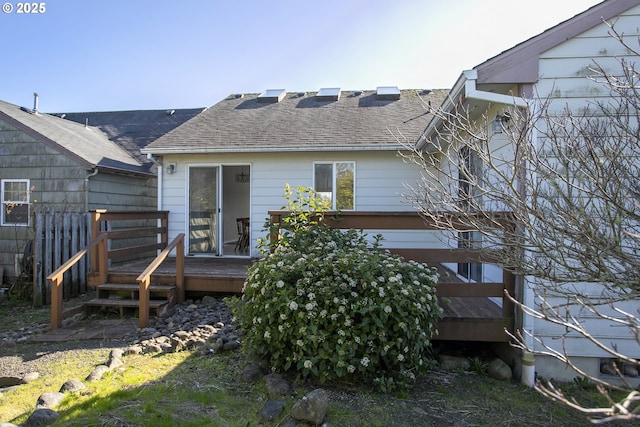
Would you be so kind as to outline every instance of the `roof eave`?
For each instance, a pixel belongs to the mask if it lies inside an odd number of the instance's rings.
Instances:
[[[212,148],[210,147],[202,148],[171,148],[143,149],[142,154],[158,155],[179,154],[211,154],[234,153],[272,153],[285,152],[289,153],[294,152],[329,152],[338,151],[342,152],[353,151],[396,151],[402,148],[401,143],[396,144],[374,145],[344,146],[316,147],[245,147]]]

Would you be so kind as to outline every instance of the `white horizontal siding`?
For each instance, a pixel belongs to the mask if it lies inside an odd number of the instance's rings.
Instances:
[[[610,96],[608,88],[590,79],[596,74],[590,69],[597,65],[614,74],[620,75],[620,65],[619,58],[629,54],[624,46],[609,34],[610,29],[606,24],[601,24],[541,54],[539,65],[539,80],[533,92],[543,99],[553,97],[552,112],[560,112],[567,107],[580,114],[588,107],[593,109],[596,102],[606,102]],[[556,350],[570,356],[593,357],[610,357],[607,353],[597,347],[579,334],[572,332],[567,334],[565,328],[540,319],[534,319],[534,335]],[[640,348],[628,328],[613,324],[590,313],[576,308],[574,313],[589,332],[607,346],[617,345],[618,350],[632,357],[640,357]],[[638,23],[640,19],[640,6],[633,8],[617,19],[612,20],[618,32],[624,33],[632,46],[637,47]],[[597,297],[602,291],[602,286],[597,284],[576,284],[568,288],[575,294],[581,294]],[[557,306],[566,303],[566,297],[547,295],[549,304]],[[637,301],[620,305],[637,315]],[[535,343],[536,350],[544,351],[543,345]],[[611,310],[605,307],[603,311],[612,314]],[[536,288],[537,293],[542,293],[542,288]]]
[[[313,184],[313,163],[317,161],[356,161],[356,211],[414,211],[403,196],[406,192],[405,183],[414,184],[419,174],[416,166],[405,164],[398,156],[396,152],[341,152],[339,153],[282,153],[187,155],[164,156],[163,164],[176,163],[176,173],[169,175],[163,174],[162,190],[160,206],[170,212],[169,228],[170,238],[186,230],[187,177],[186,173],[188,164],[199,164],[222,165],[234,163],[249,164],[251,168],[251,199],[250,208],[252,249],[257,243],[257,238],[267,238],[263,226],[270,210],[278,210],[287,204],[284,195],[285,185],[309,187]],[[415,248],[433,239],[426,234],[406,232],[394,232],[388,234],[385,242],[385,247],[400,247]],[[259,255],[254,248],[253,256]]]

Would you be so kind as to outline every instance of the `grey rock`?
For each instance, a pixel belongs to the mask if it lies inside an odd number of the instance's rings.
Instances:
[[[281,415],[284,410],[285,400],[268,400],[263,406],[260,411],[261,417],[265,419],[270,421]]]
[[[226,342],[223,346],[223,350],[228,351],[234,350],[237,349],[241,347],[241,345],[239,341],[235,340],[236,341],[232,341]]]
[[[261,365],[257,363],[251,363],[247,365],[243,368],[242,378],[246,381],[251,382],[255,382],[262,377],[264,373],[263,369]]]
[[[513,374],[511,368],[505,362],[498,358],[494,358],[490,363],[488,367],[488,375],[492,378],[503,381],[509,381],[513,378]]]
[[[36,408],[54,408],[58,406],[64,398],[66,394],[59,392],[47,392],[42,394],[41,394],[36,403]]]
[[[144,352],[145,354],[154,353],[162,353],[162,349],[159,345],[154,343],[149,343],[151,344],[147,344],[144,348]]]
[[[72,379],[65,382],[61,387],[60,392],[63,393],[73,393],[81,391],[85,389],[86,388],[85,384],[81,382],[82,381],[76,379]]]
[[[315,389],[307,394],[293,405],[290,411],[290,415],[297,420],[309,422],[315,425],[319,425],[323,422],[327,412],[329,403],[329,399],[328,395],[324,389]]]
[[[21,380],[21,384],[27,384],[39,378],[40,376],[41,375],[37,372],[31,372],[24,375]]]
[[[280,374],[274,373],[265,376],[265,382],[267,389],[268,394],[270,398],[275,398],[292,395],[292,389],[288,381]]]
[[[442,370],[449,371],[461,371],[468,370],[470,366],[469,359],[455,356],[443,355],[438,356],[439,366]]]
[[[224,346],[224,341],[222,338],[218,338],[215,342],[213,346],[214,350],[217,351],[222,351],[222,350]]]
[[[109,368],[105,365],[100,365],[94,368],[94,369],[85,380],[86,381],[91,382],[100,380],[105,373],[109,371]]]
[[[124,352],[122,349],[112,349],[110,353],[109,358],[111,360],[115,359],[119,359],[123,356]]]
[[[203,305],[212,306],[218,303],[217,299],[215,297],[209,296],[207,295],[202,298],[202,303]]]
[[[143,352],[143,348],[139,345],[132,345],[128,347],[127,347],[124,354],[129,355],[142,354]]]
[[[24,427],[36,427],[49,425],[53,424],[58,417],[60,417],[58,413],[48,408],[38,408],[30,415],[24,425]]]

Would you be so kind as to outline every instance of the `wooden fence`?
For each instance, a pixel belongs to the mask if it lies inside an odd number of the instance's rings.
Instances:
[[[81,212],[42,212],[35,214],[35,236],[33,244],[33,303],[37,306],[51,303],[51,293],[50,284],[45,278],[90,242],[91,226],[91,218],[89,213]],[[63,294],[65,298],[77,296],[87,291],[87,273],[89,269],[89,260],[85,259],[75,265],[65,277],[63,285]]]

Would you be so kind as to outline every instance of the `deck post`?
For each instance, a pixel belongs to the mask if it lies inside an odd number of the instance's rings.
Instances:
[[[150,280],[150,276],[146,276],[144,279],[139,282],[140,287],[139,290],[139,327],[144,328],[148,327],[149,323],[149,301],[150,297],[149,292]]]
[[[160,212],[161,216],[160,220],[161,222],[160,238],[162,246],[164,249],[168,244],[168,212]]]
[[[97,210],[91,211],[91,232],[90,241],[96,238],[100,233],[100,218],[101,214],[107,211],[103,209],[101,210]],[[98,272],[100,266],[99,255],[98,251],[92,251],[90,264],[92,272]]]
[[[56,330],[62,326],[62,299],[63,299],[61,283],[62,281],[62,275],[57,275],[51,279],[51,329]]]
[[[176,277],[177,299],[180,304],[184,303],[185,298],[184,275],[184,234],[178,242],[176,246]]]
[[[270,212],[270,218],[271,216],[270,225],[270,252],[273,253],[280,234],[280,229],[281,217],[280,213]]]
[[[102,285],[106,283],[107,277],[108,264],[107,241],[106,235],[103,235],[101,240],[98,244],[97,251],[96,251],[98,258],[98,273],[99,281],[98,285]]]

